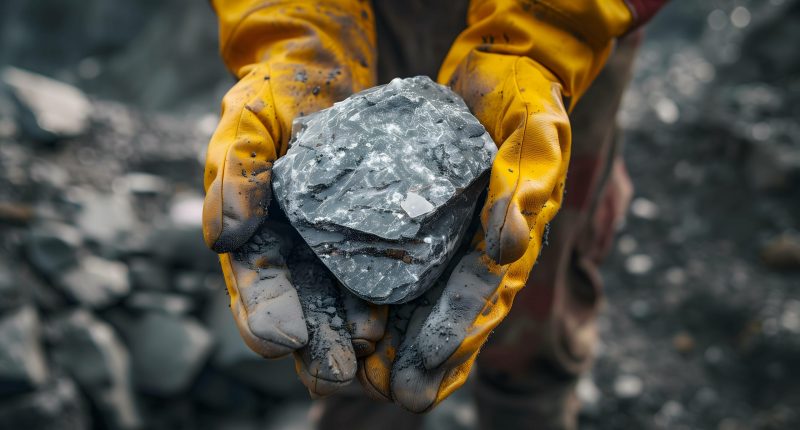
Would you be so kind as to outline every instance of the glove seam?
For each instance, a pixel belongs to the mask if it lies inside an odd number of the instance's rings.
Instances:
[[[225,181],[224,179],[228,169],[228,161],[230,153],[236,145],[239,139],[239,134],[244,115],[248,105],[253,99],[257,98],[262,91],[266,81],[262,81],[254,96],[247,99],[242,105],[238,113],[238,117],[236,123],[236,128],[233,135],[232,143],[228,145],[223,158],[222,167],[220,170],[220,184],[219,188],[220,196],[220,233],[215,240],[215,246],[226,231],[224,222],[225,214],[225,203],[224,199]],[[270,89],[270,97],[272,97],[271,88]],[[251,73],[255,75],[255,69]],[[259,122],[264,123],[259,120]]]
[[[278,0],[276,1],[266,2],[252,8],[245,12],[241,18],[236,23],[231,30],[224,47],[223,45],[221,51],[221,56],[223,59],[228,57],[227,55],[234,39],[242,24],[252,15],[262,10],[283,4],[291,3],[291,0]]]
[[[517,159],[516,168],[517,175],[515,179],[514,187],[510,196],[509,197],[509,202],[506,208],[503,220],[503,226],[499,233],[498,239],[501,241],[503,229],[505,226],[505,222],[510,210],[512,201],[516,195],[519,187],[521,177],[522,147],[524,144],[527,131],[527,125],[530,114],[529,104],[522,95],[517,77],[517,64],[523,58],[528,58],[526,57],[518,57],[512,67],[512,73],[515,89],[520,99],[524,101],[525,115],[522,126],[523,128],[522,136],[520,142],[520,155]],[[532,229],[530,225],[528,225],[528,235]]]
[[[225,258],[226,263],[228,267],[228,271],[230,274],[230,280],[233,285],[232,289],[235,290],[236,295],[236,299],[239,304],[240,308],[245,315],[245,323],[247,320],[248,312],[245,306],[238,288],[238,281],[235,275],[232,264],[230,260],[234,256],[230,253],[227,253],[227,258]],[[252,333],[248,324],[248,330]],[[227,287],[227,281],[226,284]]]
[[[569,14],[559,7],[553,4],[548,0],[537,0],[535,3],[546,9],[547,9],[566,23],[568,32],[578,37],[574,38],[589,47],[593,51],[603,48],[594,46],[588,41],[593,39],[593,37],[589,36],[580,30],[582,26],[573,19]]]

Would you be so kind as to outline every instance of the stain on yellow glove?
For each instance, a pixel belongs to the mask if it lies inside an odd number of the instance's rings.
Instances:
[[[456,40],[437,78],[460,94],[500,147],[492,168],[488,196],[481,214],[482,231],[477,234],[471,251],[457,265],[444,286],[397,310],[391,310],[385,338],[377,344],[375,354],[363,359],[358,378],[374,396],[394,401],[410,411],[421,412],[431,409],[464,383],[480,348],[490,333],[508,314],[515,295],[525,284],[541,248],[546,227],[560,208],[570,151],[571,136],[565,98],[573,104],[588,87],[605,62],[615,37],[624,34],[634,21],[623,0],[473,0],[468,13],[468,27]]]

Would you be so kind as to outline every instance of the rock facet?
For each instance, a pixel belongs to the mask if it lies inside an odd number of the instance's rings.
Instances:
[[[484,187],[497,148],[489,135],[458,95],[424,76],[390,81],[390,83],[358,93],[328,109],[297,119],[293,127],[294,136],[287,153],[274,164],[273,193],[290,221],[325,264],[343,285],[362,298],[375,303],[402,303],[423,293],[441,273],[463,237],[479,196]]]

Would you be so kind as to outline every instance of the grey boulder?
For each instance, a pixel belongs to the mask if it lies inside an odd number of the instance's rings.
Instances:
[[[151,312],[144,315],[124,329],[127,333],[132,361],[134,381],[137,387],[145,392],[160,396],[170,396],[178,394],[186,390],[207,360],[213,345],[213,339],[210,333],[193,318],[157,312]]]
[[[53,430],[86,430],[94,428],[92,422],[89,408],[75,383],[71,379],[64,377],[54,377],[47,381],[41,388],[36,391],[22,395],[5,398],[0,401],[0,429]]]
[[[53,320],[50,327],[53,359],[73,377],[98,407],[108,428],[117,429],[131,429],[140,428],[142,423],[133,393],[129,357],[128,352],[110,325],[98,319],[84,309],[79,309],[60,316]]]
[[[49,375],[40,335],[40,324],[38,316],[34,308],[30,306],[24,306],[7,313],[0,318],[0,369],[0,396],[32,390],[42,385]]]
[[[109,260],[91,255],[85,255],[80,258],[78,266],[65,271],[59,279],[59,285],[69,297],[78,303],[93,308],[101,308],[109,306],[130,292],[130,285],[128,277],[128,269],[126,265],[117,261]]]
[[[411,300],[426,291],[441,273],[463,239],[479,196],[485,188],[496,147],[490,136],[457,94],[423,76],[393,81],[358,93],[330,108],[295,120],[292,139],[287,154],[279,159],[273,167],[273,191],[276,199],[291,223],[338,280],[353,293],[373,303],[401,303]]]
[[[45,141],[53,141],[81,135],[87,132],[89,128],[92,107],[90,101],[79,89],[64,83],[27,71],[7,66],[0,75],[0,79],[10,90],[17,102],[20,110],[21,122],[25,131],[34,138]]]

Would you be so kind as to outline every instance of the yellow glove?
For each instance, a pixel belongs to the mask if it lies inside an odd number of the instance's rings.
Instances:
[[[273,162],[286,151],[294,118],[329,106],[355,92],[375,85],[375,37],[372,11],[369,5],[355,0],[284,1],[230,0],[211,0],[219,19],[221,54],[229,70],[240,79],[224,98],[220,123],[209,144],[204,179],[206,195],[203,213],[203,233],[207,245],[218,253],[231,300],[231,308],[242,336],[250,348],[266,357],[278,357],[326,339],[325,333],[347,338],[327,356],[311,355],[307,348],[296,354],[300,377],[314,393],[324,394],[353,379],[356,370],[354,353],[349,332],[338,329],[344,307],[339,298],[331,304],[335,312],[310,315],[308,327],[303,312],[315,298],[323,299],[330,286],[325,281],[319,289],[295,288],[284,259],[292,253],[292,241],[286,238],[285,230],[266,219],[271,195],[270,179]],[[367,331],[372,338],[381,334],[371,329]]]
[[[457,38],[440,71],[439,81],[448,84],[460,94],[500,147],[492,168],[487,201],[481,214],[482,231],[477,234],[471,251],[458,263],[444,286],[435,289],[414,302],[391,309],[386,335],[378,344],[375,353],[363,359],[359,374],[360,382],[375,396],[392,400],[411,411],[420,412],[430,409],[464,383],[480,348],[490,333],[508,313],[515,295],[525,284],[540,251],[546,227],[560,207],[570,150],[570,127],[563,99],[568,96],[573,104],[587,88],[604,64],[615,37],[624,34],[634,21],[623,0],[473,0],[468,13],[468,28]]]

